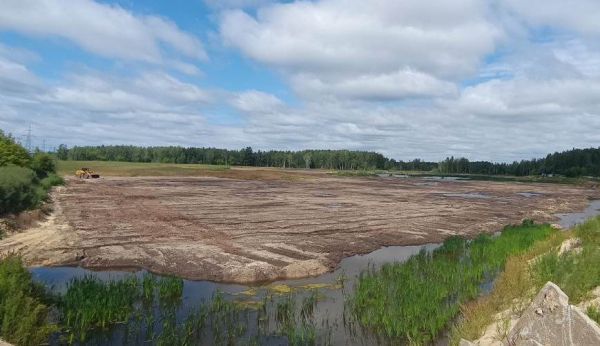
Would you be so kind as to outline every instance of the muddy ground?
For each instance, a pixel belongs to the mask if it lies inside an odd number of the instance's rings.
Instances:
[[[475,235],[482,232],[496,232],[504,225],[530,218],[540,222],[555,222],[554,214],[584,210],[589,198],[600,198],[597,190],[575,185],[507,183],[474,181],[438,181],[419,178],[346,178],[313,173],[301,175],[299,179],[231,179],[216,177],[109,177],[96,180],[71,180],[54,193],[54,214],[38,226],[0,241],[0,252],[20,251],[30,265],[53,265],[78,264],[90,268],[144,268],[162,274],[174,274],[185,278],[235,282],[250,282],[317,275],[333,269],[344,257],[390,245],[410,245],[438,242],[453,234]]]

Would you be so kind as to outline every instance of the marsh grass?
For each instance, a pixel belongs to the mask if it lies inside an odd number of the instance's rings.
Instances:
[[[422,251],[404,263],[388,264],[384,265],[378,270],[372,270],[362,273],[358,280],[355,292],[350,301],[351,307],[359,324],[396,342],[409,342],[415,344],[426,344],[436,339],[442,331],[449,327],[450,322],[459,314],[461,304],[478,297],[483,284],[492,280],[503,268],[509,256],[521,253],[532,246],[536,241],[545,239],[557,231],[546,225],[535,225],[531,222],[524,222],[521,226],[507,226],[498,237],[482,235],[471,241],[458,237],[451,237],[439,248],[431,252]]]
[[[69,284],[66,292],[60,299],[59,307],[63,314],[63,322],[66,329],[68,343],[85,341],[92,330],[106,330],[113,325],[119,323],[128,323],[134,312],[134,304],[141,295],[138,286],[138,280],[134,277],[123,280],[104,282],[92,276],[73,279]]]
[[[526,252],[510,256],[505,263],[504,271],[500,273],[494,284],[493,290],[487,295],[482,296],[477,299],[464,303],[461,307],[461,316],[456,325],[452,327],[451,338],[451,344],[457,345],[461,338],[472,340],[478,339],[482,335],[486,328],[498,319],[506,319],[506,315],[513,315],[520,316],[536,293],[534,280],[530,272],[528,263],[532,263],[537,258],[551,250],[556,248],[569,236],[569,232],[553,232],[547,239],[537,242]]]

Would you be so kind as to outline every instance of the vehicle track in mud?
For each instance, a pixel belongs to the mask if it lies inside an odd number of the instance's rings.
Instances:
[[[244,283],[318,275],[334,268],[342,258],[392,245],[415,245],[441,241],[449,235],[460,234],[472,236],[482,232],[495,232],[505,225],[530,218],[540,222],[555,222],[555,214],[583,210],[590,199],[599,197],[598,191],[583,186],[473,181],[434,181],[417,178],[352,178],[334,177],[323,174],[310,174],[294,180],[255,180],[212,177],[112,177],[93,180],[69,179],[66,187],[54,194],[57,213],[51,221],[56,224],[56,238],[65,241],[26,242],[42,232],[47,239],[52,239],[52,227],[47,224],[11,238],[0,241],[0,252],[18,249],[31,265],[54,265],[78,263],[84,267],[100,269],[117,268],[144,268],[157,273],[177,275],[185,278]]]

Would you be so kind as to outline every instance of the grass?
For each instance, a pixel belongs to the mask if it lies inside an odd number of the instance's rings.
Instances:
[[[582,240],[582,249],[580,252],[572,251],[560,255],[555,251],[551,251],[539,258],[532,267],[532,274],[538,286],[548,281],[551,281],[558,285],[570,298],[570,302],[576,304],[586,299],[589,292],[600,285],[600,217],[591,220],[575,228],[574,235]]]
[[[140,177],[163,176],[179,176],[183,177],[204,176],[249,180],[276,180],[295,181],[303,179],[312,179],[315,174],[307,174],[304,170],[290,169],[282,169],[266,167],[234,167],[219,165],[187,164],[147,163],[139,163],[108,161],[59,161],[57,166],[59,176],[70,176],[74,177],[76,170],[85,167],[94,171],[102,177]]]
[[[19,345],[38,345],[46,343],[50,335],[58,329],[56,325],[48,321],[49,310],[43,290],[32,281],[30,273],[24,268],[20,258],[15,255],[10,255],[0,259],[0,336],[7,341]]]
[[[208,173],[221,172],[229,169],[228,166],[194,164],[174,164],[152,163],[137,163],[109,161],[58,161],[58,174],[62,176],[74,176],[76,170],[83,167],[91,168],[102,176],[123,176],[127,177],[148,176],[200,176]]]
[[[451,237],[439,248],[430,253],[424,251],[403,263],[389,264],[383,266],[379,269],[366,272],[359,277],[354,295],[350,298],[351,307],[358,322],[364,327],[393,340],[421,344],[429,343],[436,339],[439,335],[459,313],[461,304],[479,296],[483,284],[493,279],[503,268],[509,256],[521,253],[529,248],[537,241],[547,238],[557,231],[547,225],[535,225],[530,222],[524,222],[521,226],[507,226],[500,235],[494,238],[488,235],[482,235],[471,242],[459,237]]]
[[[460,339],[475,340],[481,337],[486,328],[493,323],[503,319],[508,319],[507,315],[520,316],[535,295],[548,280],[557,284],[569,297],[571,303],[576,304],[587,299],[590,291],[600,285],[600,217],[596,217],[568,232],[555,232],[547,239],[537,243],[529,250],[524,253],[510,257],[507,261],[504,272],[498,278],[491,294],[463,305],[461,321],[453,328],[451,340],[453,345],[457,345]],[[581,251],[571,251],[558,256],[558,249],[565,240],[573,237],[581,238],[582,246]],[[587,312],[590,317],[598,321],[600,317],[597,308],[592,307]]]
[[[134,313],[134,304],[141,295],[138,289],[138,280],[132,277],[125,280],[104,282],[90,276],[73,279],[69,284],[65,295],[60,298],[59,307],[63,315],[63,322],[67,336],[68,344],[86,341],[89,333],[97,329],[106,330],[113,325],[119,323],[127,323]]]
[[[88,344],[105,343],[173,345],[185,345],[196,344],[200,341],[218,345],[244,344],[253,339],[258,344],[272,337],[284,337],[290,345],[315,345],[317,341],[317,329],[314,323],[313,315],[318,299],[318,289],[307,290],[308,294],[301,297],[292,292],[265,295],[262,301],[238,301],[229,299],[218,290],[209,301],[194,308],[185,316],[178,315],[182,306],[184,285],[182,279],[171,277],[156,277],[150,273],[141,277],[131,276],[117,280],[104,281],[92,276],[77,278],[69,282],[65,293],[55,297],[59,314],[60,340],[61,344]],[[112,339],[114,330],[121,330],[122,338]],[[276,321],[276,330],[269,329],[269,321]],[[43,336],[42,343],[47,341],[48,334]]]
[[[587,311],[588,316],[598,323],[600,324],[600,307],[593,305],[588,307],[586,313]]]

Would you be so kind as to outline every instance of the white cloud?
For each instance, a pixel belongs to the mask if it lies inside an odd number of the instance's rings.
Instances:
[[[487,18],[488,10],[482,2],[473,0],[449,1],[438,1],[435,6],[422,1],[414,0],[398,2],[386,1],[359,1],[325,0],[313,2],[296,2],[284,4],[273,4],[258,9],[256,18],[240,10],[226,11],[221,17],[220,30],[224,41],[251,58],[279,69],[290,75],[298,91],[303,92],[306,87],[309,95],[318,83],[320,90],[334,94],[368,98],[402,98],[411,93],[407,90],[416,86],[415,94],[430,93],[434,95],[448,93],[448,84],[437,80],[455,80],[475,73],[483,57],[493,51],[503,33]],[[356,86],[364,82],[368,85],[363,95]],[[373,87],[380,82],[385,85]]]
[[[526,1],[518,0],[504,0],[503,4],[517,17],[533,27],[542,27],[546,26],[551,27],[569,29],[583,34],[600,35],[600,26],[598,18],[600,18],[600,2],[593,0],[573,0],[569,1],[557,0],[530,0]]]
[[[51,0],[7,0],[2,2],[0,14],[0,30],[10,30],[41,37],[57,36],[71,40],[86,50],[106,57],[158,63],[163,62],[162,44],[168,45],[181,54],[192,59],[206,59],[207,55],[200,41],[193,36],[180,30],[175,24],[165,19],[154,16],[136,16],[120,7],[102,4],[89,0],[73,0],[69,1]]]
[[[254,90],[243,92],[238,94],[231,100],[231,104],[239,110],[250,113],[267,113],[276,111],[282,108],[284,104],[281,100],[274,95]]]
[[[302,74],[296,74],[291,79],[292,86],[303,95],[312,98],[317,98],[323,95],[334,95],[346,98],[372,100],[393,100],[406,98],[440,96],[439,97],[456,95],[459,89],[452,83],[441,80],[424,73],[406,69],[385,74],[369,75],[358,75],[340,80],[331,79],[323,81],[319,77]]]

